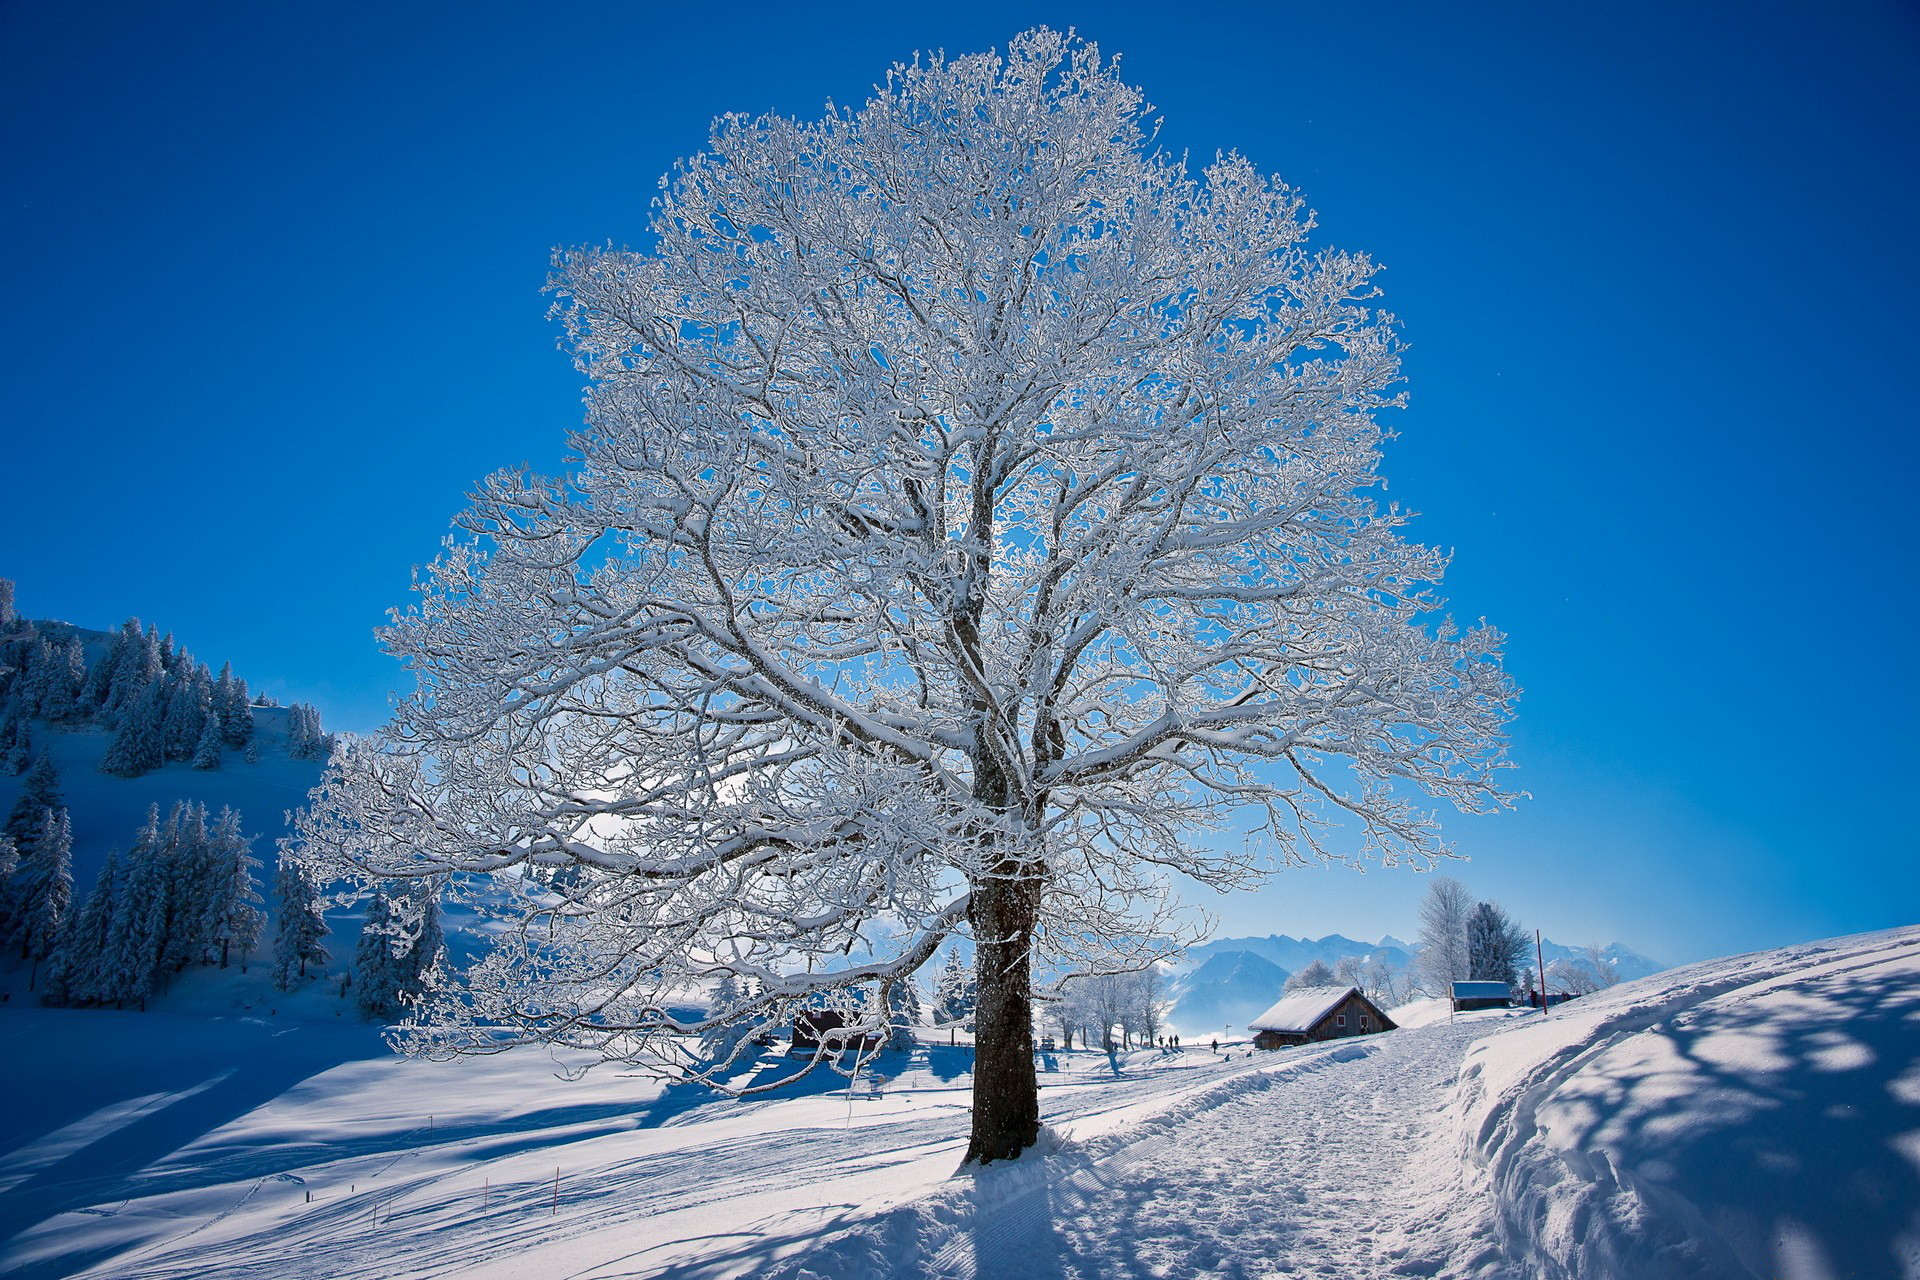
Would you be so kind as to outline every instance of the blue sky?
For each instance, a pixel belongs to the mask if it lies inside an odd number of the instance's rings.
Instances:
[[[137,613],[283,698],[316,701],[332,727],[372,728],[399,674],[369,637],[480,476],[506,463],[555,467],[580,396],[540,294],[553,245],[640,241],[656,178],[724,111],[817,114],[824,100],[857,101],[891,62],[924,47],[976,52],[1030,25],[1072,26],[1113,52],[1165,117],[1164,140],[1201,156],[1233,147],[1303,189],[1330,243],[1373,253],[1405,331],[1411,403],[1383,468],[1422,539],[1455,549],[1451,608],[1508,630],[1510,667],[1527,690],[1514,745],[1530,800],[1516,815],[1453,823],[1468,885],[1566,942],[1616,938],[1669,961],[1913,921],[1920,913],[1920,842],[1912,832],[1916,555],[1906,490],[1916,470],[1911,380],[1920,91],[1920,16],[1901,3],[1211,5],[979,4],[910,14],[895,6],[395,5],[41,4],[0,6],[0,281],[8,503],[0,560],[28,612],[102,627]],[[1423,880],[1407,872],[1313,870],[1220,906],[1226,932],[1409,933]]]

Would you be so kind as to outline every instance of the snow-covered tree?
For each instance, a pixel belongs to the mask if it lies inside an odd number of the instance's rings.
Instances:
[[[709,1001],[709,1024],[699,1037],[700,1053],[703,1061],[712,1065],[712,1069],[723,1069],[737,1061],[748,1041],[758,1029],[757,1025],[745,1020],[729,1018],[727,1014],[750,1003],[746,982],[730,973],[722,975],[714,985]]]
[[[22,792],[10,809],[3,831],[12,841],[22,856],[26,856],[39,832],[46,810],[65,808],[59,786],[58,772],[49,755],[42,750],[24,778]]]
[[[157,804],[152,806],[129,851],[109,927],[109,940],[98,962],[93,998],[117,1004],[138,1000],[143,1008],[153,988],[163,946],[168,886],[168,842],[160,820]]]
[[[120,862],[118,849],[110,849],[94,884],[49,965],[41,1000],[54,1006],[98,1001],[109,997],[102,995],[102,969],[113,940],[111,931],[119,892]]]
[[[202,739],[208,717],[212,710],[212,679],[205,666],[197,663],[183,650],[177,660],[175,670],[167,679],[169,691],[162,731],[164,753],[169,760],[190,760]]]
[[[25,773],[31,765],[33,757],[33,747],[29,716],[22,699],[18,695],[8,697],[0,714],[0,771],[15,776]]]
[[[152,626],[141,631],[139,619],[129,619],[124,625],[111,657],[112,666],[102,709],[115,722],[144,699],[153,686],[161,682],[165,667],[160,639]],[[160,715],[152,715],[157,733]]]
[[[20,887],[16,881],[20,863],[19,851],[10,835],[0,832],[0,948],[10,945],[19,923]]]
[[[320,892],[300,861],[283,855],[277,862],[274,889],[277,905],[272,956],[274,986],[283,991],[291,990],[296,983],[306,977],[308,964],[326,964],[331,957],[322,942],[328,933]]]
[[[1530,940],[1516,922],[1496,903],[1480,902],[1473,910],[1468,919],[1467,931],[1469,979],[1504,982],[1516,989],[1519,983],[1519,971],[1530,948]]]
[[[1591,971],[1596,982],[1596,989],[1603,989],[1617,984],[1620,980],[1613,956],[1608,955],[1605,945],[1598,943],[1587,943],[1579,949],[1581,962]]]
[[[1354,820],[1369,853],[1424,861],[1440,848],[1427,796],[1476,812],[1496,807],[1510,699],[1496,632],[1438,621],[1433,589],[1446,557],[1402,539],[1403,514],[1376,501],[1382,411],[1397,403],[1397,342],[1365,256],[1312,247],[1302,197],[1233,154],[1197,170],[1153,142],[1144,100],[1091,45],[1041,29],[1015,38],[1004,56],[928,57],[894,71],[868,104],[815,121],[727,116],[658,197],[648,248],[565,251],[555,269],[570,343],[593,388],[567,476],[503,472],[483,483],[452,544],[421,576],[419,606],[383,634],[419,682],[387,734],[336,762],[298,839],[330,872],[373,880],[461,872],[494,881],[458,891],[513,918],[489,957],[436,999],[412,1045],[430,1053],[497,1047],[503,1027],[677,1073],[681,1036],[705,1029],[671,1012],[671,991],[730,971],[762,981],[755,1013],[913,972],[959,931],[971,933],[980,985],[971,1161],[1015,1156],[1040,1128],[1031,1038],[1033,962],[1142,967],[1195,931],[1170,915],[1173,874],[1222,890],[1255,883],[1265,856],[1301,861],[1325,852],[1328,817]],[[1265,826],[1265,852],[1189,834],[1251,815]],[[571,861],[588,869],[580,888],[554,896],[519,869]]]
[[[388,1022],[409,1009],[425,988],[427,974],[437,960],[443,945],[437,902],[431,894],[427,895],[415,921],[384,892],[376,892],[369,902],[367,918],[357,941],[353,964],[353,989],[358,1009],[364,1017]]]
[[[215,770],[220,768],[222,746],[224,740],[218,716],[215,712],[209,711],[204,721],[202,731],[192,756],[192,767],[197,770]]]
[[[933,1021],[942,1025],[962,1022],[973,1014],[977,1000],[977,980],[975,971],[964,964],[957,947],[949,950],[944,964],[938,976],[934,999]]]
[[[68,930],[72,895],[72,830],[67,809],[44,809],[40,831],[22,868],[23,893],[20,934],[22,959],[33,961],[34,969],[28,984],[31,991],[40,963],[53,954]]]
[[[99,766],[101,771],[118,777],[136,777],[158,768],[165,763],[167,743],[165,725],[171,690],[166,679],[157,678],[148,683],[138,698],[120,712],[118,728]]]
[[[310,705],[296,703],[287,708],[288,742],[289,754],[296,759],[323,758],[331,748],[331,739],[323,732],[318,710]]]
[[[924,1019],[918,988],[909,974],[895,980],[889,985],[887,1000],[887,1021],[888,1031],[885,1048],[897,1051],[911,1050],[916,1044],[915,1029]]]
[[[1318,959],[1314,960],[1289,976],[1284,985],[1284,990],[1290,992],[1308,988],[1324,987],[1338,984],[1338,978],[1334,970]]]
[[[223,740],[227,746],[236,749],[245,749],[251,744],[253,733],[253,723],[246,682],[232,674],[231,663],[225,663],[215,686],[213,702],[215,711],[219,718]]]
[[[202,932],[219,951],[219,966],[225,969],[236,955],[244,972],[247,959],[262,937],[266,919],[255,873],[262,864],[252,856],[252,842],[242,833],[240,813],[230,808],[222,808],[208,840],[212,890],[207,897],[207,915]]]
[[[1420,908],[1419,948],[1415,961],[1420,984],[1429,995],[1446,995],[1451,982],[1468,980],[1472,974],[1467,941],[1467,922],[1476,904],[1462,883],[1450,877],[1440,876],[1431,881]]]
[[[0,578],[0,629],[12,628],[17,618],[15,602],[15,584],[12,579]]]

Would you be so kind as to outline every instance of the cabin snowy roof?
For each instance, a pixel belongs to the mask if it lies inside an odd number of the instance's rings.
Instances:
[[[1511,999],[1511,990],[1508,983],[1497,981],[1457,981],[1450,984],[1450,994],[1453,999]]]
[[[1358,994],[1358,988],[1349,985],[1301,988],[1287,994],[1248,1025],[1249,1030],[1305,1033],[1349,996]]]

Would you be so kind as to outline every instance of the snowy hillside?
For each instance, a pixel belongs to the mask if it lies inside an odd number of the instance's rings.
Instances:
[[[63,729],[35,724],[35,751],[45,750],[58,771],[60,792],[72,816],[74,832],[74,880],[79,894],[90,884],[109,848],[127,849],[150,806],[157,804],[164,815],[176,801],[201,802],[213,812],[226,805],[243,813],[246,833],[257,837],[254,854],[266,864],[265,877],[270,884],[275,842],[286,833],[285,813],[304,804],[322,769],[320,760],[291,758],[286,749],[286,707],[253,707],[252,712],[259,741],[258,761],[251,763],[235,753],[217,770],[195,770],[186,762],[171,762],[138,777],[122,778],[100,772],[98,765],[113,735],[110,729],[92,726]],[[24,778],[0,775],[0,814],[10,808],[22,790]]]
[[[1473,1013],[1375,1037],[1275,1051],[1042,1054],[1046,1140],[1025,1159],[959,1180],[970,1076],[967,1049],[933,1045],[883,1057],[853,1085],[833,1075],[740,1103],[603,1070],[567,1081],[557,1071],[576,1062],[526,1050],[446,1065],[397,1060],[363,1026],[0,1008],[0,1060],[11,1095],[36,1099],[0,1117],[0,1272],[27,1277],[367,1277],[618,1275],[835,1277],[1421,1276],[1469,1278],[1920,1277],[1920,927],[1716,961],[1618,987],[1551,1013]]]

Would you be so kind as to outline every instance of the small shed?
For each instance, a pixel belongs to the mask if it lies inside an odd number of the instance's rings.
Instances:
[[[1497,981],[1457,981],[1450,984],[1451,1009],[1455,1012],[1483,1009],[1512,1007],[1513,999],[1509,983]]]
[[[1279,1001],[1249,1024],[1256,1048],[1269,1049],[1392,1030],[1396,1025],[1355,986],[1331,986],[1300,989],[1283,995]]]

